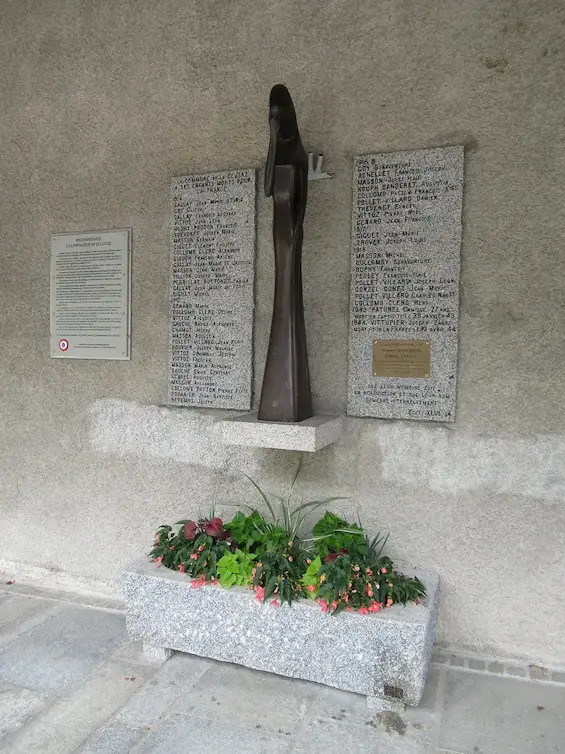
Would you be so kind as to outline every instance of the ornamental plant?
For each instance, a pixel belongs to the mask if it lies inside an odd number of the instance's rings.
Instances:
[[[183,519],[172,526],[159,526],[150,558],[158,564],[188,575],[194,588],[209,584],[218,584],[222,587],[246,587],[254,591],[259,602],[270,600],[275,607],[284,602],[290,604],[298,598],[315,600],[326,614],[355,611],[361,614],[374,613],[398,603],[419,602],[425,595],[424,585],[416,578],[409,578],[396,571],[391,560],[382,553],[387,539],[379,534],[370,540],[360,523],[351,523],[329,511],[317,521],[307,538],[300,535],[308,510],[325,505],[328,501],[312,501],[291,509],[290,498],[279,500],[280,511],[278,515],[272,502],[254,481],[250,480],[260,494],[267,509],[264,516],[258,509],[247,506],[249,512],[239,511],[227,523],[213,514],[197,521]]]

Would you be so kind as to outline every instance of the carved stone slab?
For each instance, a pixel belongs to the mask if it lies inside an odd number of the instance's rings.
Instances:
[[[415,151],[359,156],[354,161],[349,345],[348,415],[359,416],[445,421],[455,421],[458,341],[459,288],[464,147],[456,146]]]
[[[170,349],[169,402],[175,405],[249,410],[251,404],[255,250],[256,184],[255,169],[233,171],[175,178],[172,182],[172,217],[170,311]]]

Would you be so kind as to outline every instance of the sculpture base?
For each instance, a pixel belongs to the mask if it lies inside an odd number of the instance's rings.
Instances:
[[[336,441],[345,432],[345,423],[342,416],[317,415],[303,421],[294,423],[263,421],[258,420],[257,415],[253,413],[221,421],[221,435],[224,443],[234,445],[310,452],[314,452]]]

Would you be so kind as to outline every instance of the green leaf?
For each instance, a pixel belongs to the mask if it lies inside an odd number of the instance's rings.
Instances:
[[[273,593],[276,586],[277,578],[278,576],[274,575],[270,577],[265,587],[264,596],[265,600],[269,598]]]

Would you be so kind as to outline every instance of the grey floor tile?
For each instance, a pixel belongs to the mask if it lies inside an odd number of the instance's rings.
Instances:
[[[82,681],[109,655],[125,641],[125,625],[123,616],[87,608],[81,608],[73,606],[65,609],[56,616],[14,639],[0,651],[0,680],[41,692],[63,696],[73,685]]]
[[[374,730],[370,726],[350,725],[341,722],[326,720],[315,720],[309,722],[304,731],[298,735],[292,752],[294,754],[345,754],[375,754],[377,742]]]
[[[272,674],[254,671],[229,663],[214,663],[195,685],[192,691],[180,697],[174,708],[175,712],[214,719],[220,719],[224,722],[253,729],[258,725],[275,733],[292,734],[297,731],[306,712],[319,692],[319,686],[304,681],[286,678]]]
[[[180,700],[184,700],[194,685],[199,679],[210,667],[210,662],[194,656],[177,653],[168,661],[157,669],[151,679],[134,695],[130,699],[118,714],[117,718],[120,722],[135,726],[154,726],[171,706]]]
[[[221,722],[201,719],[179,715],[172,715],[136,749],[136,754],[187,754],[187,752],[198,752],[198,754],[288,754],[291,750],[291,741],[289,737],[271,734],[258,727],[253,730],[225,724],[221,717]]]
[[[46,703],[46,698],[30,691],[5,684],[0,683],[0,751],[2,747],[2,739],[15,732],[32,717],[41,711],[44,707]]]
[[[347,725],[363,725],[372,727],[376,743],[381,739],[383,746],[399,735],[406,740],[410,740],[427,746],[433,741],[437,722],[435,710],[439,681],[442,670],[441,666],[431,666],[423,696],[418,708],[407,708],[403,713],[370,713],[367,708],[366,697],[322,686],[319,694],[311,708],[310,715],[316,721],[332,720]]]
[[[48,601],[31,597],[14,595],[7,595],[0,602],[0,631],[9,624],[20,620],[49,607],[51,603]]]
[[[155,664],[146,658],[143,652],[143,642],[139,641],[126,641],[117,651],[113,656],[117,659],[139,662],[143,664]]]
[[[30,722],[7,741],[5,751],[11,754],[70,754],[85,742],[89,736],[108,720],[146,680],[152,669],[128,663],[112,662],[100,668],[68,698],[58,699],[41,714]]]
[[[547,752],[565,752],[565,688],[543,684],[538,684],[496,676],[486,676],[449,670],[447,680],[439,743],[440,748],[471,754],[543,754]]]
[[[113,722],[103,726],[97,730],[80,750],[79,754],[128,754],[133,746],[137,744],[145,734],[143,730],[138,727],[133,727],[120,722]]]

